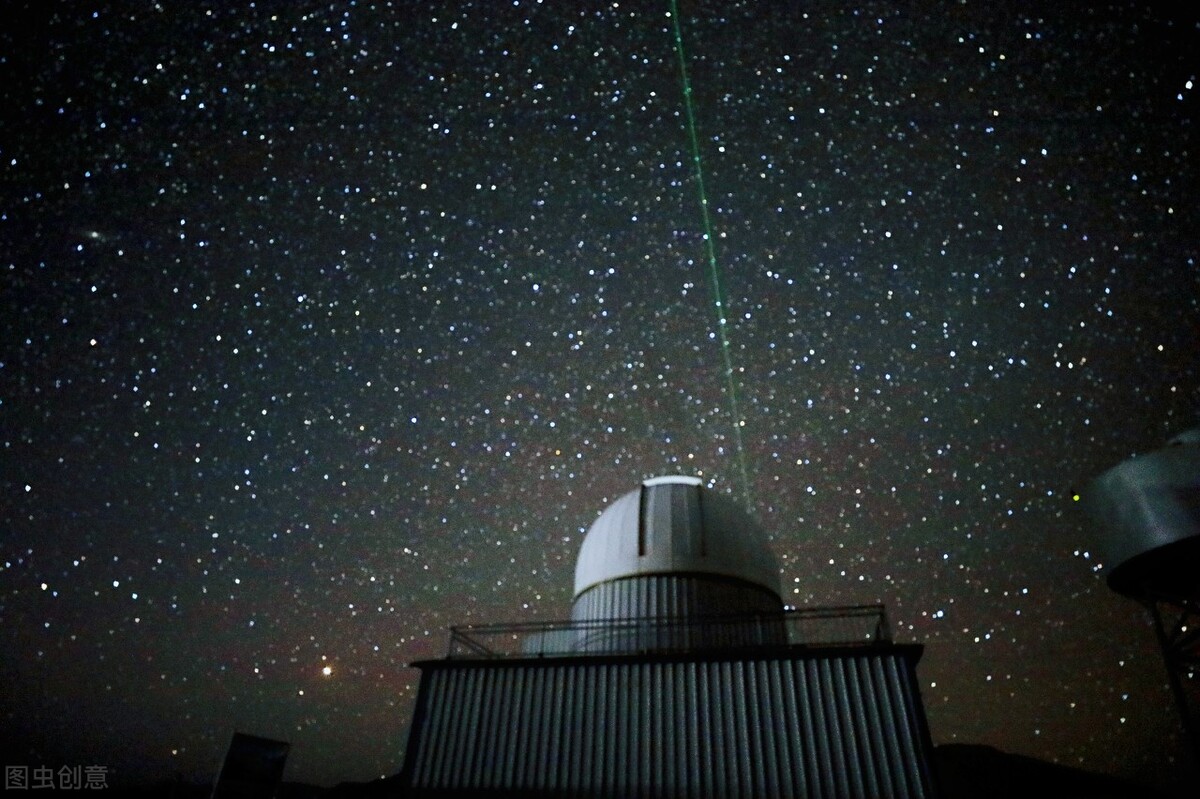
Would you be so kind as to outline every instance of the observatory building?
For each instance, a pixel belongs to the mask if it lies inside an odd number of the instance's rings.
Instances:
[[[921,646],[892,643],[882,606],[786,610],[779,594],[779,567],[761,530],[739,506],[693,477],[651,479],[611,504],[589,528],[577,560],[571,618],[562,622],[454,627],[447,658],[416,663],[422,675],[400,783],[406,796],[657,797],[936,797],[931,744],[915,674]]]

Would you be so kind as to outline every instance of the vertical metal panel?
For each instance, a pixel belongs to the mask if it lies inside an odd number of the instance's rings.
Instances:
[[[908,762],[917,763],[918,737],[915,733],[911,721],[914,717],[913,707],[906,700],[905,691],[896,691],[889,694],[892,704],[893,714],[897,721],[896,730],[898,747],[904,759]],[[889,684],[900,685],[904,682],[903,676],[892,662],[885,662],[885,671]],[[920,780],[914,778],[914,788],[919,789]],[[920,775],[912,775],[916,778]]]
[[[551,748],[555,743],[557,727],[553,715],[553,695],[548,690],[555,677],[553,666],[529,671],[530,683],[527,691],[530,696],[531,717],[525,727],[529,732],[525,745],[521,747],[524,755],[521,780],[516,784],[543,793],[547,780],[552,778],[556,765],[551,758]]]
[[[464,776],[466,784],[483,788],[493,785],[506,764],[507,748],[506,731],[510,726],[509,697],[513,694],[509,687],[514,671],[508,668],[491,669],[489,674],[469,675],[476,689],[472,694],[472,701],[478,701],[482,707],[462,709],[460,723],[464,725],[463,734],[473,728],[478,748],[479,773]],[[466,767],[466,758],[461,758],[458,762],[449,764],[452,769]]]
[[[561,780],[564,789],[569,791],[578,785],[578,779],[583,771],[584,746],[586,742],[582,727],[587,717],[582,703],[586,698],[581,683],[582,674],[580,670],[567,667],[562,670],[562,678],[558,686],[562,694],[563,710],[563,725],[561,729],[564,749],[562,759],[563,770]]]
[[[407,786],[420,791],[535,793],[540,796],[747,797],[928,797],[933,794],[929,744],[915,678],[913,646],[817,652],[793,649],[771,654],[729,653],[719,659],[582,657],[548,661],[441,661],[425,665],[404,779]]]
[[[468,743],[465,739],[469,729],[464,723],[465,719],[475,714],[477,709],[472,707],[470,693],[474,682],[469,674],[448,674],[446,691],[452,703],[441,718],[440,745],[447,753],[435,772],[440,780],[450,779],[456,762],[469,752]],[[461,711],[456,712],[456,708],[462,708],[466,714]]]
[[[517,728],[519,724],[520,706],[522,698],[517,680],[520,669],[507,666],[502,666],[496,669],[497,680],[491,685],[494,695],[487,700],[497,703],[500,717],[506,722],[497,725],[497,737],[493,743],[495,751],[495,762],[492,770],[489,774],[483,775],[482,784],[490,789],[510,785],[514,767],[514,748],[510,743],[512,739],[518,737]],[[451,784],[461,785],[465,783],[460,782]]]
[[[727,792],[727,768],[730,766],[724,731],[724,710],[727,704],[720,696],[721,679],[718,670],[720,664],[709,664],[701,666],[704,677],[703,685],[704,691],[701,700],[706,708],[709,718],[709,726],[706,731],[712,738],[712,757],[714,768],[712,779],[711,792],[715,795]]]
[[[885,754],[888,771],[892,778],[892,796],[907,797],[914,795],[906,777],[908,771],[903,768],[903,754],[900,750],[899,740],[894,731],[903,721],[894,714],[894,702],[886,689],[889,683],[884,670],[884,658],[872,657],[871,668],[877,685],[884,686],[876,694],[883,700],[873,704],[878,714],[881,734],[891,733],[886,740]]]
[[[822,662],[828,669],[828,682],[823,687],[823,698],[829,705],[836,728],[833,732],[835,745],[840,747],[840,758],[848,789],[847,796],[865,796],[862,783],[861,765],[857,757],[858,747],[853,724],[853,718],[848,702],[845,669],[838,667],[843,664],[826,661]]]
[[[653,784],[652,762],[654,758],[652,751],[651,715],[648,711],[648,704],[652,701],[649,663],[638,663],[629,665],[636,681],[634,688],[628,695],[632,700],[631,714],[635,720],[635,733],[629,742],[629,752],[630,762],[638,762],[638,768],[632,772],[635,776],[631,786],[632,792],[636,793],[636,786]]]
[[[584,788],[595,786],[597,790],[612,790],[615,775],[612,771],[615,761],[610,755],[609,748],[619,732],[617,719],[611,714],[609,706],[609,681],[611,669],[584,669],[587,684],[588,699],[587,722],[583,725],[582,734],[589,742],[587,755],[588,771],[581,777]],[[611,734],[595,735],[596,729],[611,730]]]
[[[651,739],[655,770],[654,783],[661,786],[664,792],[673,792],[675,782],[673,771],[673,741],[669,732],[673,727],[673,718],[678,709],[672,704],[673,692],[671,688],[675,681],[673,672],[663,668],[651,670],[652,689],[651,693],[656,705],[665,712],[651,713]]]
[[[896,683],[905,688],[897,693],[906,711],[908,739],[911,762],[916,763],[917,769],[913,776],[920,780],[920,793],[931,792],[935,789],[930,757],[922,755],[932,749],[914,668],[911,663],[900,664],[890,661],[889,666],[895,676]]]
[[[737,720],[736,732],[740,766],[741,787],[740,794],[747,797],[754,797],[763,794],[758,788],[756,768],[761,759],[759,752],[760,741],[756,740],[757,725],[754,712],[758,704],[749,693],[750,687],[747,683],[747,664],[742,662],[733,662],[732,669],[734,676],[732,691],[734,700],[733,710]]]
[[[450,750],[451,737],[447,729],[448,719],[453,717],[456,710],[456,702],[458,698],[455,694],[456,683],[464,675],[447,672],[440,675],[439,685],[432,686],[436,689],[440,687],[445,695],[433,703],[435,708],[435,724],[430,748],[428,752],[430,773],[428,778],[436,784],[445,780],[447,776],[441,772],[447,768],[447,763],[438,756],[442,753],[452,756]]]
[[[809,739],[814,745],[812,754],[815,774],[820,778],[815,796],[828,797],[836,796],[835,783],[838,773],[831,754],[831,743],[825,719],[825,709],[821,701],[819,663],[815,661],[803,661],[797,665],[803,670],[800,688],[803,692],[803,711],[807,723]]]
[[[509,731],[503,742],[507,757],[501,786],[507,789],[522,785],[524,776],[523,769],[527,746],[517,745],[518,740],[523,739],[528,743],[532,733],[529,726],[533,719],[530,710],[531,697],[529,688],[530,670],[524,669],[512,669],[513,708]]]
[[[491,784],[504,761],[507,740],[506,733],[510,726],[505,697],[510,693],[506,689],[506,681],[511,679],[512,669],[494,669],[487,675],[480,675],[475,681],[478,685],[478,700],[483,707],[463,713],[467,721],[475,725],[480,746],[479,758],[480,772],[471,776],[466,783],[469,787],[485,787]]]
[[[777,786],[779,799],[791,796],[790,782],[780,770],[779,757],[781,753],[779,745],[781,736],[777,733],[783,729],[782,721],[777,714],[780,707],[777,684],[772,678],[772,670],[763,662],[759,661],[751,664],[757,688],[750,694],[759,697],[759,711],[762,715],[761,724],[764,729],[773,732],[765,736],[763,744],[760,748],[763,772],[763,784],[767,786]]]
[[[866,682],[869,675],[869,662],[862,660],[848,662],[849,674],[847,685],[847,698],[853,710],[853,724],[858,745],[865,794],[869,796],[879,796],[881,791],[879,784],[877,761],[879,754],[873,747],[870,719],[870,706],[873,704],[868,697],[871,686]]]
[[[771,670],[761,661],[753,661],[747,665],[751,670],[755,688],[750,695],[757,698],[759,723],[764,731],[759,755],[763,786],[775,786],[777,796],[781,799],[791,795],[788,785],[790,780],[782,777],[779,768],[778,738],[782,727],[776,714],[779,707],[777,698],[771,678]]]
[[[896,786],[892,780],[891,771],[895,764],[890,761],[885,743],[882,736],[883,731],[876,698],[884,688],[875,677],[873,668],[877,658],[872,657],[857,665],[860,677],[859,693],[856,700],[863,709],[862,722],[863,734],[869,748],[869,761],[874,781],[872,789],[876,796],[885,793],[894,794]]]
[[[567,720],[568,704],[566,700],[566,684],[571,669],[560,667],[556,669],[556,678],[550,687],[554,696],[554,715],[550,729],[564,732],[554,736],[556,748],[551,754],[550,761],[556,765],[556,771],[551,785],[556,788],[565,788],[565,777],[570,760],[569,745],[572,729]]]
[[[502,669],[505,676],[504,691],[508,705],[507,713],[509,721],[505,732],[498,743],[502,756],[502,762],[495,784],[499,787],[510,788],[519,783],[518,777],[520,748],[516,743],[523,735],[522,727],[527,715],[524,711],[528,701],[528,695],[525,689],[526,670],[518,668]]]
[[[777,669],[770,668],[766,663],[758,662],[756,666],[760,683],[764,717],[763,726],[772,732],[765,743],[767,762],[765,769],[765,778],[768,785],[777,785],[779,799],[788,799],[794,795],[790,770],[785,766],[786,754],[785,739],[787,723],[782,714],[784,707],[781,702],[781,693],[777,676]]]
[[[876,747],[884,782],[881,789],[894,796],[907,797],[913,795],[907,786],[904,776],[904,764],[894,745],[894,738],[890,737],[890,731],[896,722],[889,712],[888,703],[884,701],[871,701],[873,697],[883,697],[887,690],[887,682],[882,678],[881,661],[880,657],[872,657],[870,663],[870,672],[873,688],[867,699],[872,719],[873,733],[876,740]]]
[[[813,754],[813,738],[808,734],[812,720],[803,712],[804,684],[796,679],[799,663],[793,661],[780,665],[786,667],[778,670],[784,706],[782,713],[788,720],[787,726],[781,729],[781,733],[793,746],[788,746],[794,765],[790,773],[799,796],[818,796],[817,775],[811,764],[816,760]]]
[[[560,758],[561,772],[557,784],[565,791],[570,791],[573,787],[572,774],[578,773],[578,761],[580,749],[577,726],[579,722],[576,713],[576,704],[573,698],[578,692],[575,685],[575,677],[577,670],[569,668],[561,668],[560,698],[562,718],[561,725],[563,750]]]
[[[445,738],[451,761],[443,765],[443,779],[447,778],[454,769],[453,764],[462,758],[469,744],[467,737],[470,733],[470,728],[463,723],[478,710],[471,707],[469,692],[472,685],[468,675],[456,675],[451,685],[451,694],[454,698],[454,707],[470,708],[467,714],[459,713],[448,713],[445,717]]]
[[[474,680],[468,677],[462,681],[461,695],[470,706],[454,716],[456,732],[461,748],[456,757],[456,762],[461,762],[464,771],[481,779],[490,772],[487,761],[491,748],[480,745],[485,739],[486,729],[482,722],[483,715],[492,710],[493,703],[488,699],[494,692],[493,687],[499,677],[504,676],[506,669],[498,672],[478,675]],[[449,766],[454,769],[454,762]]]
[[[827,659],[817,660],[817,678],[813,686],[815,701],[821,705],[821,717],[825,722],[824,733],[829,745],[831,768],[833,772],[835,795],[844,796],[852,795],[849,789],[850,778],[846,762],[845,743],[841,722],[837,712],[836,700],[831,689],[833,678],[833,671]]]
[[[725,791],[727,759],[725,741],[721,733],[723,723],[722,718],[723,705],[719,699],[719,680],[716,663],[702,663],[697,665],[701,676],[701,689],[700,701],[704,711],[704,725],[699,733],[708,739],[711,761],[713,768],[708,778],[708,792],[715,796]]]
[[[515,741],[529,736],[521,711],[521,705],[529,701],[528,692],[523,690],[522,678],[527,669],[517,668],[501,668],[500,673],[503,677],[498,688],[503,691],[505,700],[508,705],[508,723],[498,723],[492,729],[492,748],[499,754],[500,764],[498,786],[507,789],[513,788],[520,784],[516,772],[517,766],[516,759],[518,747],[514,745]]]
[[[751,711],[757,703],[747,702],[745,662],[732,662],[730,666],[731,676],[729,688],[732,699],[731,708],[734,719],[732,744],[737,752],[738,760],[736,772],[738,779],[738,795],[746,797],[756,797],[754,774],[755,763],[759,760],[756,743],[753,738],[755,725],[750,717]]]
[[[705,711],[700,694],[700,669],[697,663],[688,663],[685,667],[687,671],[685,690],[687,695],[688,713],[686,721],[688,742],[685,754],[684,772],[688,775],[687,787],[692,793],[687,795],[702,795],[706,784],[705,777],[712,774],[714,769],[709,738],[704,733],[703,715]]]

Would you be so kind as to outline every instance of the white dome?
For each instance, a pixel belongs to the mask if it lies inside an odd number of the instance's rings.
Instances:
[[[583,542],[576,565],[574,590],[577,597],[590,587],[617,578],[656,574],[698,574],[728,576],[761,586],[779,595],[779,566],[760,528],[743,509],[721,494],[703,487],[701,480],[692,477],[674,476],[654,478],[612,503],[591,526]]]

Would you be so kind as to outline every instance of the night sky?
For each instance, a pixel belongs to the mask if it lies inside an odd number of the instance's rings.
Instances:
[[[407,664],[444,654],[449,624],[566,618],[581,534],[606,504],[653,474],[695,474],[742,499],[772,535],[788,603],[800,606],[885,602],[898,640],[926,645],[919,676],[935,743],[972,742],[1165,786],[1180,781],[1187,754],[1148,616],[1104,585],[1105,568],[1073,492],[1101,471],[1200,423],[1197,131],[1200,35],[1195,16],[1136,1],[1089,9],[1082,3],[771,3],[683,0],[680,13],[735,388],[728,391],[669,2],[153,2],[29,2],[24,24],[0,24],[0,710],[8,764],[107,764],[117,780],[212,777],[234,729],[292,742],[286,778],[329,785],[398,771],[419,673]],[[732,407],[737,401],[749,485],[742,485]]]

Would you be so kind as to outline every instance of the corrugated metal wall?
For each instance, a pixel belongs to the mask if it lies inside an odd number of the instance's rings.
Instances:
[[[685,574],[642,575],[600,583],[580,594],[574,601],[571,620],[603,620],[646,617],[701,618],[719,615],[781,614],[783,605],[779,597],[761,586],[727,577]]]
[[[420,664],[424,671],[403,777],[416,795],[510,793],[535,796],[674,797],[872,797],[926,797],[934,795],[930,766],[930,745],[914,674],[919,646],[890,646],[814,653],[792,650],[785,656],[666,659],[601,658],[489,662],[439,661]]]
[[[641,650],[699,648],[786,642],[786,632],[782,619],[783,608],[779,598],[763,587],[731,578],[696,575],[663,574],[641,576],[609,581],[594,586],[576,597],[572,611],[572,621],[589,621],[641,618],[661,620],[672,619],[697,619],[705,624],[649,625],[643,629],[619,626],[582,632],[576,649],[589,652],[635,652]],[[724,625],[711,622],[717,616],[748,616],[758,614],[765,617],[760,624],[747,621]]]

